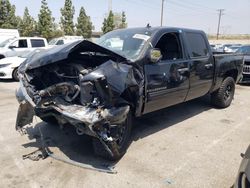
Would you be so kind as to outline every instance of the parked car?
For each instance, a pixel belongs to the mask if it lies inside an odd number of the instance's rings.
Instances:
[[[250,83],[250,45],[245,45],[241,47],[236,51],[236,53],[240,53],[244,55],[244,59],[243,72],[243,76],[241,80],[240,79],[240,83]]]
[[[210,44],[210,49],[211,47],[212,52],[216,52],[216,45],[212,44]]]
[[[153,28],[147,27],[116,30],[102,36],[96,44],[85,40],[59,46],[42,52],[26,60],[19,68],[20,88],[16,96],[20,104],[16,122],[16,130],[22,131],[25,125],[31,123],[34,115],[38,116],[46,122],[56,122],[62,126],[70,124],[75,127],[79,135],[86,134],[93,137],[93,146],[96,154],[111,160],[117,160],[124,155],[129,144],[132,125],[132,119],[154,111],[210,94],[212,104],[219,108],[229,107],[233,99],[235,90],[235,84],[240,78],[242,71],[243,55],[226,54],[213,55],[204,31],[187,29],[162,27]]]
[[[225,52],[230,53],[234,53],[242,46],[240,45],[233,45],[231,46],[226,48],[225,51]]]
[[[21,56],[22,55],[32,51],[35,49],[39,48],[43,48],[48,47],[47,41],[45,38],[33,37],[21,37],[19,38],[9,39],[0,44],[0,59],[7,57]]]
[[[85,39],[81,36],[65,36],[63,37],[55,38],[50,41],[49,44],[51,46],[61,45],[73,42],[76,41]]]
[[[223,44],[211,44],[213,45],[212,50],[213,52],[217,52],[222,53],[224,52],[223,48]]]
[[[0,29],[0,43],[1,43],[6,40],[12,38],[16,38],[20,37],[19,33],[17,29]]]
[[[21,64],[22,63],[29,57],[36,53],[40,52],[43,49],[36,49],[36,50],[29,52],[20,56],[9,57],[1,59],[0,60],[0,79],[12,79],[16,81],[19,81],[18,73],[18,69]]]
[[[248,148],[245,153],[246,154],[242,154],[242,158],[243,158],[241,163],[240,166],[237,176],[236,180],[233,187],[236,188],[250,188],[250,144]]]

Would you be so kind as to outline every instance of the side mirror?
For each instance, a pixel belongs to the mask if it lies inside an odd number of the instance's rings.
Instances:
[[[162,59],[162,55],[160,50],[158,49],[151,49],[149,54],[149,58],[152,63],[157,63]]]
[[[16,46],[9,46],[9,50],[10,49],[16,48]]]

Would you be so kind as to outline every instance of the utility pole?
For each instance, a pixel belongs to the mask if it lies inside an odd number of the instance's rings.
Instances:
[[[164,10],[164,1],[166,0],[162,0],[161,14],[161,27],[163,24],[163,18],[164,12],[163,14]]]
[[[109,0],[109,5],[108,10],[109,12],[112,11],[112,0]]]
[[[217,31],[217,37],[216,37],[218,41],[220,30],[220,28],[221,16],[225,14],[222,13],[226,10],[224,9],[219,9],[217,10],[219,13],[219,17]]]

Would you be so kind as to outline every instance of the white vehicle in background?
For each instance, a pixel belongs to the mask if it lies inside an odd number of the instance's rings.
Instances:
[[[234,53],[243,45],[239,44],[232,44],[231,46],[227,47],[224,48],[224,51],[228,53]]]
[[[19,33],[17,29],[0,29],[0,43],[1,43],[6,40],[9,39],[17,38],[20,37]]]
[[[0,44],[0,59],[7,57],[21,56],[38,48],[44,48],[48,47],[48,44],[46,39],[45,38],[35,37],[22,37],[18,38],[8,39],[1,43]]]
[[[222,52],[220,53],[224,52],[223,44],[214,44],[214,48],[213,48],[215,52]]]
[[[12,79],[16,81],[18,81],[19,80],[18,75],[18,69],[21,64],[22,63],[29,57],[30,57],[36,53],[38,53],[44,49],[37,49],[35,50],[27,53],[20,56],[10,57],[5,58],[1,59],[0,60],[0,79]]]
[[[85,39],[81,36],[66,36],[57,38],[52,39],[49,43],[49,46],[54,46],[61,45],[73,42],[80,40],[81,40]]]

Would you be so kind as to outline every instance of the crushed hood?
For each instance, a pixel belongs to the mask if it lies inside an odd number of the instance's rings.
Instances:
[[[86,52],[97,52],[105,54],[112,56],[120,61],[124,61],[128,60],[124,57],[114,52],[94,43],[87,40],[80,40],[82,41],[77,41],[63,45],[59,46],[46,50],[40,52],[35,54],[27,59],[20,67],[19,70],[20,73],[23,73],[29,70],[41,67],[50,64],[61,61],[67,59],[70,54],[79,50],[79,51]]]

